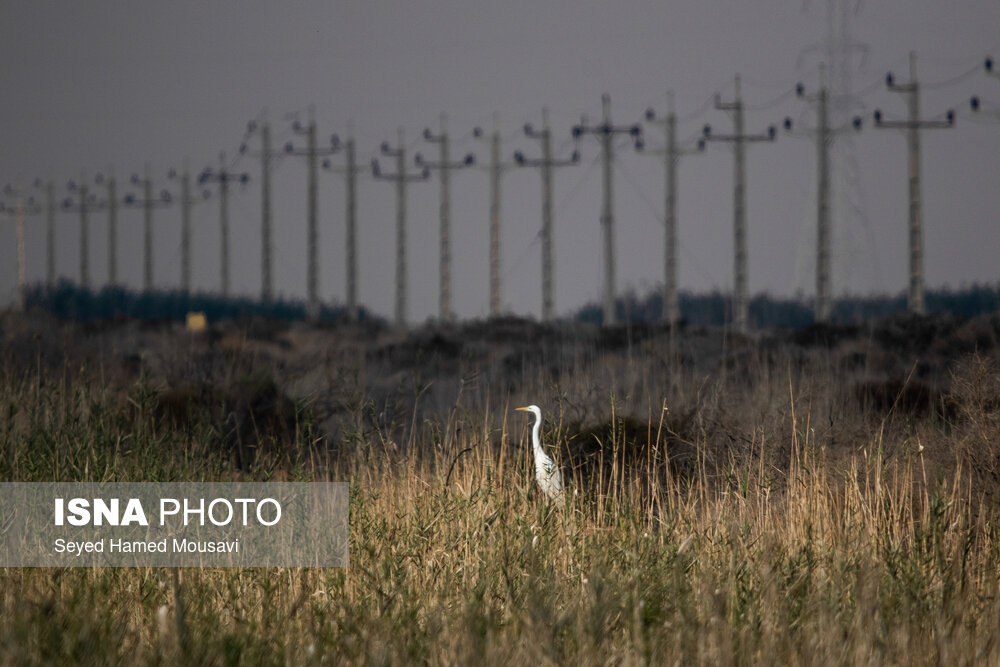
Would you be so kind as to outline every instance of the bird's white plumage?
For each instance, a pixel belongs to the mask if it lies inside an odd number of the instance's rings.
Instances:
[[[532,430],[532,438],[536,480],[543,493],[550,499],[561,506],[563,502],[563,486],[561,473],[555,463],[544,451],[541,444],[540,434],[542,419],[540,408],[535,405],[515,408],[519,411],[532,412],[536,418]]]

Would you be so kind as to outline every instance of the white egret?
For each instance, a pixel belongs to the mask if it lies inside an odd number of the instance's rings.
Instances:
[[[541,444],[540,433],[542,420],[541,409],[535,405],[515,408],[519,411],[530,412],[536,416],[532,431],[533,448],[536,480],[543,493],[561,507],[563,503],[563,486],[561,473],[555,463],[544,451]]]

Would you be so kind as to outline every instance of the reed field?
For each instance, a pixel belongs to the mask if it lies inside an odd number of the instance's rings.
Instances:
[[[252,321],[218,325],[206,334],[190,334],[177,324],[72,325],[34,314],[0,316],[0,477],[4,481],[348,481],[351,486],[349,567],[334,569],[0,568],[0,660],[4,664],[828,664],[1000,664],[1000,318],[899,317],[865,327],[820,327],[741,338],[719,330],[602,329],[504,320],[404,333],[374,325],[312,327]],[[533,403],[544,410],[543,440],[568,480],[565,508],[548,504],[535,485],[528,437],[531,420],[512,408]]]

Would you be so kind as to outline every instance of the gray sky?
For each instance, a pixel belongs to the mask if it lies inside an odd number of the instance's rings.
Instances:
[[[517,149],[536,157],[539,146],[519,132],[525,122],[539,123],[541,106],[549,106],[556,144],[566,157],[573,149],[569,129],[583,114],[598,119],[601,93],[610,93],[615,123],[636,123],[649,105],[663,113],[668,88],[675,92],[681,136],[695,136],[706,122],[722,133],[732,130],[728,116],[705,105],[715,91],[730,99],[734,73],[742,73],[748,131],[761,131],[789,115],[811,124],[810,107],[787,92],[800,80],[815,88],[817,58],[804,50],[824,40],[826,2],[712,0],[593,2],[376,2],[358,2],[5,2],[0,27],[0,127],[0,183],[30,183],[39,176],[59,183],[113,168],[122,183],[148,161],[159,187],[171,187],[165,173],[189,160],[192,172],[217,163],[219,150],[235,155],[248,120],[267,113],[277,145],[291,138],[290,117],[315,105],[320,137],[344,133],[352,121],[361,158],[367,160],[404,125],[410,149],[436,155],[419,133],[446,111],[455,155],[473,150],[484,164],[489,152],[470,133],[499,111],[507,159]],[[922,151],[927,284],[933,287],[999,280],[1000,126],[968,112],[971,93],[1000,104],[1000,81],[982,73],[984,55],[1000,59],[1000,5],[994,1],[888,0],[858,4],[852,36],[869,47],[852,75],[864,109],[865,129],[851,140],[865,216],[850,216],[835,233],[836,290],[901,292],[906,285],[906,144],[900,132],[871,129],[871,110],[902,119],[906,101],[880,84],[888,69],[906,81],[908,51],[917,51],[923,117],[937,116],[952,106],[958,113],[957,128],[924,132]],[[748,156],[749,277],[752,293],[812,293],[815,157],[812,141],[782,135],[775,144],[754,145]],[[728,290],[732,280],[732,157],[726,146],[711,145],[706,154],[681,161],[679,278],[682,290]],[[599,297],[601,280],[600,171],[596,141],[581,141],[582,165],[557,171],[555,186],[556,307],[561,315]],[[644,293],[662,282],[662,162],[621,147],[615,172],[619,288]],[[537,169],[510,170],[502,182],[504,303],[513,313],[540,314],[540,181]],[[481,169],[453,174],[454,309],[461,318],[488,313],[488,177]],[[360,293],[362,302],[382,315],[392,315],[395,199],[392,185],[365,178],[359,186]],[[300,298],[305,294],[305,164],[293,157],[281,160],[274,174],[276,291]],[[410,321],[436,315],[438,280],[438,186],[436,181],[409,189]],[[257,296],[260,288],[260,187],[258,161],[247,157],[236,164],[251,173],[251,185],[231,199],[234,292]],[[321,297],[341,302],[345,294],[343,181],[325,173],[320,179]],[[218,289],[218,208],[214,200],[195,208],[194,281],[197,289]],[[179,210],[175,207],[156,211],[156,283],[179,285]],[[121,210],[119,276],[131,286],[141,285],[141,211]],[[60,275],[79,276],[78,223],[75,214],[58,214],[57,262]],[[16,276],[13,222],[0,223],[0,296],[11,299]],[[91,223],[91,273],[97,286],[107,280],[105,214],[95,213]],[[43,218],[30,218],[26,239],[29,281],[44,278]],[[650,126],[647,143],[658,146],[661,134]]]

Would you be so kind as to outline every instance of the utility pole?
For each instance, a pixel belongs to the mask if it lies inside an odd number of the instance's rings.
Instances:
[[[319,248],[318,231],[318,198],[317,179],[318,157],[331,155],[335,149],[331,139],[331,148],[321,149],[317,147],[317,132],[313,108],[310,106],[308,124],[304,127],[296,120],[293,125],[293,133],[306,136],[306,149],[296,149],[290,141],[285,146],[285,154],[305,157],[307,165],[307,319],[314,322],[318,319],[320,310],[319,289],[319,273],[318,252]]]
[[[819,74],[819,88],[816,94],[806,95],[804,84],[800,83],[796,85],[796,95],[815,105],[817,116],[816,128],[793,130],[793,120],[788,116],[783,123],[786,131],[815,137],[817,154],[817,246],[814,318],[817,322],[828,322],[832,311],[831,246],[831,195],[830,191],[831,155],[833,140],[836,136],[850,129],[860,130],[862,125],[861,117],[855,117],[849,125],[835,127],[831,124],[825,66],[820,65]]]
[[[453,319],[451,305],[450,196],[450,171],[472,166],[475,162],[475,155],[467,154],[463,160],[458,162],[450,162],[449,141],[446,126],[446,114],[440,114],[440,134],[434,134],[429,128],[425,128],[423,135],[425,141],[439,145],[439,160],[435,162],[426,162],[419,151],[414,157],[416,166],[440,172],[441,187],[440,196],[440,279],[439,317],[441,323],[450,324]]]
[[[191,208],[194,201],[191,194],[191,186],[188,162],[185,158],[183,171],[179,175],[172,169],[168,178],[180,180],[181,231],[181,289],[184,295],[188,296],[191,291]]]
[[[229,219],[228,210],[228,188],[230,182],[237,182],[241,185],[245,185],[249,180],[249,175],[245,173],[235,173],[228,171],[224,153],[220,153],[219,169],[213,170],[207,167],[199,174],[198,183],[202,185],[209,183],[217,183],[219,187],[220,215],[220,289],[223,297],[228,297],[230,292]]]
[[[664,160],[665,188],[664,239],[664,278],[661,321],[673,330],[680,321],[680,314],[677,284],[677,242],[676,238],[677,220],[676,216],[677,202],[677,170],[680,157],[703,152],[705,147],[704,139],[700,139],[691,146],[679,147],[676,135],[677,118],[674,109],[673,93],[668,92],[668,112],[664,118],[658,119],[653,109],[647,109],[646,114],[646,122],[663,126],[666,144],[662,150],[644,151],[650,155],[662,156]]]
[[[577,138],[585,133],[594,134],[600,141],[602,153],[603,199],[601,219],[604,241],[604,284],[602,297],[603,311],[603,325],[609,326],[617,323],[615,298],[616,300],[615,277],[613,177],[612,167],[614,155],[613,139],[615,134],[627,134],[631,136],[638,147],[641,136],[641,127],[637,124],[626,126],[614,126],[611,121],[610,104],[610,96],[605,93],[602,97],[602,123],[595,126],[588,126],[583,122],[572,129],[573,136]]]
[[[142,207],[144,214],[143,275],[143,291],[147,292],[153,289],[154,282],[153,233],[153,208],[171,205],[171,195],[167,190],[163,190],[158,198],[153,197],[153,182],[150,175],[150,168],[147,162],[145,169],[145,175],[141,179],[137,174],[133,174],[130,181],[133,186],[142,186],[143,194],[141,199],[130,193],[124,199],[125,205],[132,207]]]
[[[17,286],[16,307],[19,312],[23,312],[25,308],[26,284],[26,272],[24,222],[25,215],[34,215],[40,213],[40,209],[31,196],[25,198],[21,190],[10,185],[6,185],[3,192],[6,196],[15,198],[15,203],[13,207],[9,207],[4,203],[0,201],[0,214],[14,218],[16,226],[17,272]]]
[[[484,136],[482,129],[477,127],[473,133],[476,138],[486,140],[490,148],[490,163],[487,168],[490,175],[489,234],[489,250],[490,266],[489,270],[490,292],[490,316],[496,318],[501,315],[502,301],[501,256],[500,214],[501,210],[501,181],[503,173],[514,165],[511,163],[504,163],[501,158],[501,139],[498,114],[494,112],[493,131],[487,140]]]
[[[430,170],[426,167],[418,174],[406,174],[406,150],[403,128],[399,128],[397,136],[397,148],[391,148],[387,141],[381,144],[381,154],[387,157],[396,157],[396,172],[391,174],[382,173],[377,159],[372,160],[372,176],[377,179],[394,182],[396,186],[397,210],[397,245],[395,319],[398,326],[405,327],[407,315],[406,247],[406,183],[413,181],[426,181],[430,176]]]
[[[907,305],[910,312],[921,314],[926,313],[924,295],[922,223],[920,173],[920,130],[949,128],[954,126],[954,113],[950,109],[943,119],[920,120],[919,87],[916,74],[916,55],[912,51],[909,58],[910,80],[904,84],[897,83],[891,72],[886,75],[886,84],[889,91],[906,94],[908,105],[908,119],[904,121],[885,120],[879,108],[874,111],[875,127],[879,129],[905,129],[907,133],[909,182],[909,284]]]
[[[55,219],[58,206],[55,191],[55,184],[51,179],[43,183],[40,178],[35,180],[34,187],[43,192],[45,197],[46,227],[46,286],[51,289],[55,284],[56,279],[55,254]]]
[[[536,167],[540,169],[542,184],[542,223],[540,232],[542,244],[542,321],[548,323],[554,321],[555,314],[554,295],[554,253],[553,168],[578,164],[580,157],[578,151],[574,151],[570,159],[566,160],[553,159],[553,155],[548,112],[547,108],[542,108],[542,129],[537,132],[531,124],[525,124],[524,133],[527,137],[540,140],[542,158],[531,160],[525,158],[522,152],[518,151],[514,154],[515,161],[519,166]],[[575,132],[574,127],[574,137],[578,136]]]
[[[95,211],[108,210],[109,258],[109,284],[115,284],[117,267],[116,250],[117,202],[115,191],[115,182],[113,177],[106,178],[99,172],[94,179],[95,185],[106,185],[106,199],[98,200],[95,194],[91,192],[84,177],[79,184],[71,181],[68,185],[69,190],[77,194],[77,202],[68,197],[62,202],[62,210],[67,211],[77,211],[80,215],[80,286],[88,289],[90,285],[89,256],[89,214]],[[54,276],[54,256],[48,259],[53,265],[51,271]]]
[[[829,195],[828,206],[830,259],[830,291],[856,291],[868,284],[880,284],[881,271],[873,235],[866,211],[864,181],[852,133],[845,132],[834,139],[828,150],[828,165]],[[869,55],[869,46],[855,38],[852,26],[858,20],[863,4],[860,0],[824,0],[819,6],[825,5],[825,34],[820,41],[801,49],[798,60],[803,64],[809,56],[826,67],[826,87],[829,123],[831,127],[849,127],[854,116],[865,107],[854,88],[854,77]],[[803,286],[805,279],[806,255],[799,251],[796,258],[795,285],[797,289]],[[806,250],[802,244],[798,250]]]
[[[81,288],[90,289],[89,252],[89,215],[90,211],[99,207],[96,197],[89,189],[85,174],[78,183],[70,181],[68,185],[68,190],[76,195],[76,202],[71,198],[66,198],[63,203],[63,210],[79,212],[80,230],[80,236],[79,249],[80,253],[79,266],[79,283]]]
[[[96,179],[98,184],[104,184],[106,188],[106,198],[103,204],[107,209],[108,215],[108,284],[115,287],[118,281],[117,272],[117,213],[118,205],[116,181],[112,171],[106,178],[99,173]]]
[[[349,321],[356,322],[359,318],[357,287],[358,268],[357,263],[357,226],[356,222],[357,208],[357,175],[367,168],[357,165],[355,143],[352,130],[349,126],[349,138],[342,144],[335,134],[332,140],[334,152],[344,149],[346,164],[342,167],[333,167],[330,160],[324,160],[323,169],[337,173],[344,174],[346,182],[346,237],[345,241],[346,263],[346,296],[347,316]]]
[[[56,271],[55,266],[55,216],[56,206],[55,187],[53,181],[49,180],[46,184],[46,252],[47,258],[46,269],[47,284],[51,289],[55,284]]]
[[[272,246],[271,168],[271,158],[282,154],[271,150],[270,127],[267,121],[263,121],[259,126],[261,145],[261,150],[253,155],[261,158],[261,181],[262,189],[261,222],[261,241],[262,245],[261,266],[261,300],[266,303],[273,299]],[[258,125],[256,121],[250,121],[248,125],[246,137],[258,131]],[[240,154],[247,153],[247,146],[245,140],[240,147]]]
[[[705,141],[723,141],[732,143],[734,151],[734,292],[733,315],[736,330],[743,335],[747,332],[748,314],[748,301],[746,207],[746,173],[745,160],[746,144],[755,142],[773,141],[775,137],[775,129],[772,125],[765,134],[749,135],[745,134],[745,108],[741,97],[740,76],[735,77],[735,101],[723,103],[720,96],[716,94],[714,107],[718,110],[731,112],[734,128],[733,135],[713,135],[710,125],[704,125],[703,132]]]
[[[22,198],[19,196],[17,200],[16,216],[17,256],[18,274],[17,307],[18,311],[23,312],[25,308],[26,274],[24,233],[24,217],[25,213]]]

